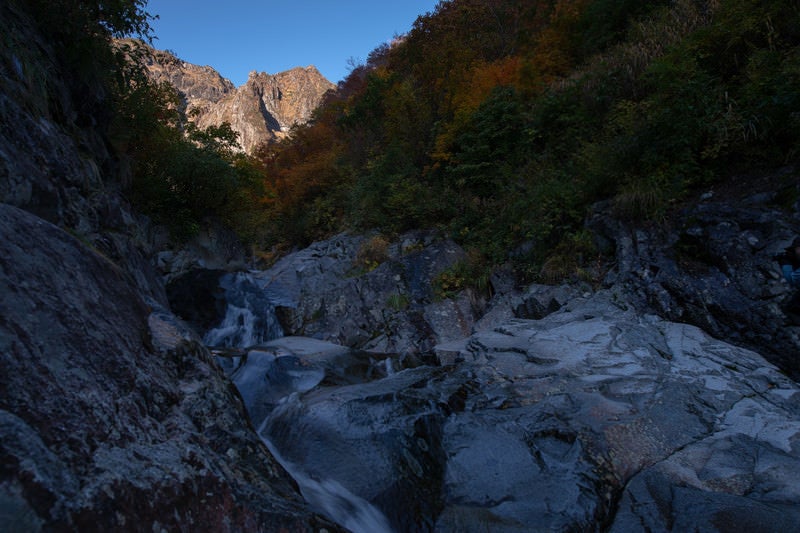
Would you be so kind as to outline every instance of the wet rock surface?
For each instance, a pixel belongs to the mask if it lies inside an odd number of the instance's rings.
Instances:
[[[285,397],[295,392],[305,392],[314,388],[322,382],[328,371],[349,366],[342,359],[349,357],[350,350],[344,347],[313,339],[296,337],[285,337],[248,350],[245,356],[239,360],[231,370],[231,379],[241,393],[251,419],[255,425],[260,424],[268,413]]]
[[[254,420],[276,451],[314,479],[329,479],[374,505],[397,531],[693,530],[728,531],[746,523],[758,531],[783,531],[800,520],[800,388],[756,353],[716,340],[695,327],[636,313],[613,291],[603,291],[588,298],[577,297],[541,320],[513,319],[467,338],[449,366],[407,369],[376,380],[339,386],[320,385],[288,396],[269,414],[262,413]]]
[[[24,211],[0,203],[0,361],[0,500],[5,531],[122,529],[126,530],[197,529],[223,531],[288,530],[311,531],[326,524],[306,509],[290,477],[273,459],[247,422],[239,397],[223,376],[210,356],[185,326],[153,301],[145,303],[130,275],[64,231]]]

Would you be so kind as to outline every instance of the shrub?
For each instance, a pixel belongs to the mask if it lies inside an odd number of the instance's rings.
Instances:
[[[560,248],[577,234],[592,203],[609,200],[616,214],[637,222],[662,219],[688,192],[758,165],[781,166],[797,158],[800,144],[800,47],[800,13],[794,4],[779,0],[647,0],[572,0],[525,3],[455,0],[440,3],[434,13],[420,18],[404,41],[378,51],[369,64],[355,70],[331,103],[275,153],[284,166],[274,183],[295,194],[277,195],[278,222],[304,240],[322,228],[349,227],[395,232],[418,227],[446,228],[463,247],[479,250],[484,262],[495,265],[509,260],[508,251],[528,242],[526,255],[514,257],[520,272],[553,280],[580,274],[585,268]],[[440,296],[452,295],[485,276],[466,264],[442,274],[436,284]]]
[[[656,175],[634,180],[624,185],[614,198],[613,204],[614,212],[619,217],[632,221],[657,220],[661,219],[664,215],[669,202],[668,188],[662,175]]]
[[[388,251],[389,241],[381,235],[376,235],[362,242],[356,254],[355,262],[355,266],[363,272],[369,272],[375,269],[389,258]]]
[[[434,295],[438,298],[443,299],[452,298],[463,290],[470,289],[479,294],[490,296],[492,289],[490,280],[493,269],[492,265],[477,248],[467,250],[467,258],[458,262],[435,277],[433,283]]]
[[[406,294],[397,293],[393,294],[388,297],[386,303],[387,308],[398,312],[406,310],[409,307],[410,303],[409,297]]]
[[[556,247],[543,264],[539,273],[539,280],[545,283],[554,284],[570,280],[590,281],[599,282],[600,271],[596,272],[592,276],[591,269],[599,262],[599,254],[593,242],[591,233],[587,230],[580,230],[566,236]]]

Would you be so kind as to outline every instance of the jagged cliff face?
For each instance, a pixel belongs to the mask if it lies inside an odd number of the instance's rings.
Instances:
[[[251,72],[248,81],[234,92],[209,108],[207,112],[198,117],[197,122],[200,127],[204,127],[229,122],[234,130],[240,134],[239,141],[245,151],[252,152],[258,145],[284,137],[293,125],[306,122],[314,110],[321,102],[326,92],[333,89],[334,85],[324,78],[314,66],[303,68],[299,67],[274,75],[263,73]]]
[[[182,61],[168,52],[154,50],[145,65],[154,79],[171,83],[185,99],[187,114],[202,128],[228,122],[239,135],[239,142],[246,152],[251,153],[261,144],[275,141],[285,136],[293,125],[306,123],[327,92],[335,88],[314,66],[299,67],[273,75],[253,71],[244,85],[238,88],[212,68],[199,66]]]
[[[187,113],[197,110],[201,114],[207,112],[210,107],[235,91],[236,87],[231,81],[223,77],[215,70],[208,66],[200,66],[185,62],[168,52],[153,49],[151,54],[146,60],[146,68],[154,80],[170,82],[183,96],[187,104]]]

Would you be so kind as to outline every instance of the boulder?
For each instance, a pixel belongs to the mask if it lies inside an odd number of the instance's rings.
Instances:
[[[236,234],[213,219],[205,219],[197,234],[184,243],[174,243],[165,228],[153,228],[151,245],[156,266],[166,283],[183,283],[198,272],[215,271],[235,271],[244,268],[249,258],[249,253]]]
[[[486,306],[486,310],[478,320],[474,323],[473,330],[475,332],[493,329],[514,318],[541,319],[559,310],[570,300],[584,294],[579,288],[568,284],[558,286],[541,284],[532,284],[520,292],[512,283],[504,283],[502,292],[498,290]]]
[[[340,361],[350,354],[350,349],[311,338],[293,337],[283,337],[248,350],[231,374],[231,379],[241,394],[251,420],[255,426],[260,425],[263,420],[283,398],[295,392],[307,392],[320,384],[330,369],[348,367]]]
[[[413,233],[401,237],[395,244],[385,243],[385,250],[371,258],[364,258],[364,250],[370,246],[371,238],[344,234],[283,257],[271,269],[247,274],[247,286],[243,283],[238,292],[252,294],[259,291],[271,305],[249,305],[247,309],[254,319],[263,323],[271,321],[273,312],[285,334],[314,338],[378,354],[400,354],[404,356],[427,352],[436,344],[464,337],[470,333],[478,314],[467,291],[450,300],[439,299],[434,289],[434,280],[443,272],[465,258],[465,252],[452,241],[426,233]],[[225,342],[232,346],[244,347],[270,340],[262,337],[254,342],[249,338]],[[242,279],[245,274],[230,274]],[[237,297],[229,292],[227,298]]]
[[[539,284],[532,284],[521,295],[513,310],[515,318],[536,319],[541,319],[559,310],[571,301],[583,294],[578,288],[571,285],[565,285],[555,286]]]

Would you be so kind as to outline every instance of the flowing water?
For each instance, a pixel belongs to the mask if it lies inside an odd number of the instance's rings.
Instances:
[[[265,420],[258,431],[267,447],[276,459],[296,481],[304,498],[319,512],[340,525],[355,533],[392,533],[392,529],[387,519],[381,511],[367,501],[353,494],[337,481],[330,479],[315,479],[309,475],[298,465],[286,460],[270,440],[264,437],[263,432],[269,420]]]
[[[238,348],[247,348],[283,336],[283,331],[276,316],[274,304],[252,275],[244,272],[224,275],[219,283],[225,292],[225,298],[227,305],[225,316],[220,324],[206,333],[204,341],[207,346]]]
[[[225,292],[227,306],[224,318],[220,324],[206,333],[203,341],[209,346],[246,349],[283,336],[283,331],[275,313],[275,302],[281,300],[259,284],[257,278],[248,273],[225,274],[220,283]],[[275,458],[297,482],[303,496],[316,511],[342,526],[355,533],[390,533],[392,529],[384,514],[369,502],[352,493],[340,483],[332,479],[319,479],[311,476],[299,465],[286,460],[280,450],[274,445],[265,429],[267,418],[257,432]],[[302,392],[302,380],[298,380],[301,390],[286,391],[287,396],[292,393]],[[393,371],[388,358],[385,364],[387,374]]]

